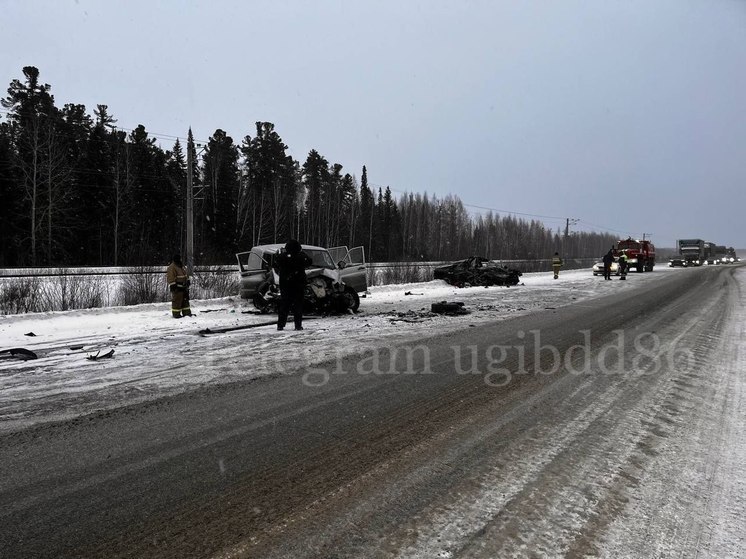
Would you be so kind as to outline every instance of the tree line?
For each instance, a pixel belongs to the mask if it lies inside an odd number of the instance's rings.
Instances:
[[[178,138],[170,150],[163,150],[142,124],[129,132],[119,129],[106,104],[99,104],[90,116],[84,105],[70,103],[57,108],[49,84],[41,83],[37,67],[23,67],[24,80],[13,79],[2,102],[4,119],[0,123],[0,233],[4,242],[0,254],[0,266],[142,265],[166,262],[172,253],[184,250],[187,175],[190,161],[194,196],[195,259],[199,265],[232,263],[234,253],[258,244],[282,242],[293,236],[305,244],[364,246],[368,261],[411,261],[454,260],[476,254],[495,259],[546,258],[559,249],[568,257],[598,256],[615,242],[612,235],[588,232],[566,236],[547,228],[542,222],[489,213],[473,217],[456,195],[442,198],[419,193],[406,193],[395,199],[390,188],[371,188],[364,166],[359,179],[312,148],[303,163],[293,159],[272,122],[257,122],[253,132],[238,143],[218,128],[203,147],[195,143],[190,129],[185,146]]]

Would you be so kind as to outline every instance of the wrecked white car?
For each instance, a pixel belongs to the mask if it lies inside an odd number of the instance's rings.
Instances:
[[[305,270],[307,279],[304,301],[304,312],[330,313],[356,311],[360,303],[358,294],[367,291],[367,278],[363,247],[357,247],[350,250],[345,247],[326,248],[309,245],[300,245],[313,263]],[[240,298],[249,299],[260,312],[276,312],[280,296],[279,289],[279,278],[274,265],[275,258],[284,248],[284,244],[257,245],[249,251],[236,254],[239,266],[240,282]]]

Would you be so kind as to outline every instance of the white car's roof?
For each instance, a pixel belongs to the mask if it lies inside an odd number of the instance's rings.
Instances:
[[[277,252],[285,247],[285,242],[280,244],[276,244],[258,245],[252,248],[252,250],[258,250],[264,252]],[[328,250],[325,248],[312,245],[308,245],[302,244],[301,246],[302,250],[310,249],[311,250]]]

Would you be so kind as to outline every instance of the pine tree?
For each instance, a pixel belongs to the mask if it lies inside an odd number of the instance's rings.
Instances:
[[[236,221],[240,238],[244,238],[246,229],[252,229],[252,244],[268,241],[275,243],[292,235],[297,218],[297,194],[296,165],[292,158],[286,154],[287,148],[271,122],[256,122],[256,137],[245,136],[241,149],[244,158],[242,183],[238,198]]]
[[[316,151],[312,149],[309,153],[302,169],[303,175],[303,181],[306,191],[306,202],[305,206],[307,223],[306,230],[307,234],[306,242],[310,244],[324,244],[325,228],[323,224],[326,216],[322,204],[323,197],[328,194],[330,181],[330,174],[327,160]]]
[[[155,139],[149,137],[144,125],[138,125],[130,134],[125,145],[125,175],[128,202],[123,231],[126,244],[125,262],[151,262],[162,261],[171,244],[171,239],[164,238],[163,232],[166,228],[166,222],[172,219],[173,206],[171,196],[171,187],[165,172],[166,155],[155,143]]]
[[[171,247],[185,255],[186,235],[186,213],[187,209],[186,196],[186,189],[187,179],[186,175],[187,165],[185,155],[179,140],[177,138],[172,151],[166,153],[166,173],[171,189],[171,197],[173,201],[173,214],[174,218],[169,224],[166,234],[171,241]]]
[[[372,251],[373,235],[373,194],[368,186],[367,169],[364,165],[362,169],[359,203],[359,219],[357,223],[357,242],[364,246],[366,251],[366,257],[369,261],[373,261]]]
[[[203,156],[204,195],[203,214],[205,235],[203,241],[211,261],[216,262],[224,261],[236,252],[236,202],[239,188],[238,149],[234,144],[232,138],[218,128],[209,140]]]
[[[77,246],[79,249],[77,263],[105,265],[113,264],[113,241],[111,233],[115,203],[114,197],[115,193],[114,178],[115,161],[114,138],[110,127],[117,121],[108,115],[106,105],[98,105],[94,113],[96,120],[92,127],[87,132],[85,144],[82,148],[76,171],[77,197],[75,204]],[[86,124],[90,128],[90,118]]]
[[[340,184],[339,194],[340,196],[340,206],[338,223],[339,225],[339,233],[338,242],[354,248],[356,241],[356,228],[358,219],[359,205],[359,198],[357,188],[354,177],[348,173],[344,175]]]
[[[39,84],[39,70],[31,65],[23,68],[25,84],[18,80],[13,80],[8,90],[8,97],[0,101],[4,108],[10,109],[9,118],[12,124],[14,165],[23,178],[24,198],[24,212],[28,219],[26,227],[29,234],[30,263],[35,266],[38,262],[38,247],[37,243],[42,222],[44,177],[43,171],[47,137],[46,132],[55,116],[54,100],[51,94],[49,84]]]
[[[4,247],[0,254],[0,266],[18,266],[21,262],[17,248],[21,243],[21,236],[25,227],[23,221],[18,217],[22,216],[23,198],[22,190],[17,187],[20,181],[17,170],[14,164],[15,156],[12,145],[12,135],[11,126],[7,123],[0,123],[0,236],[3,240]]]

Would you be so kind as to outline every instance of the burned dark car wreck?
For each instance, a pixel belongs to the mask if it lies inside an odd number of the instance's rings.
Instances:
[[[488,259],[477,256],[473,256],[465,260],[458,261],[448,265],[438,267],[434,269],[434,279],[441,279],[452,285],[459,287],[480,286],[513,286],[519,283],[522,272],[516,269],[508,268]]]

